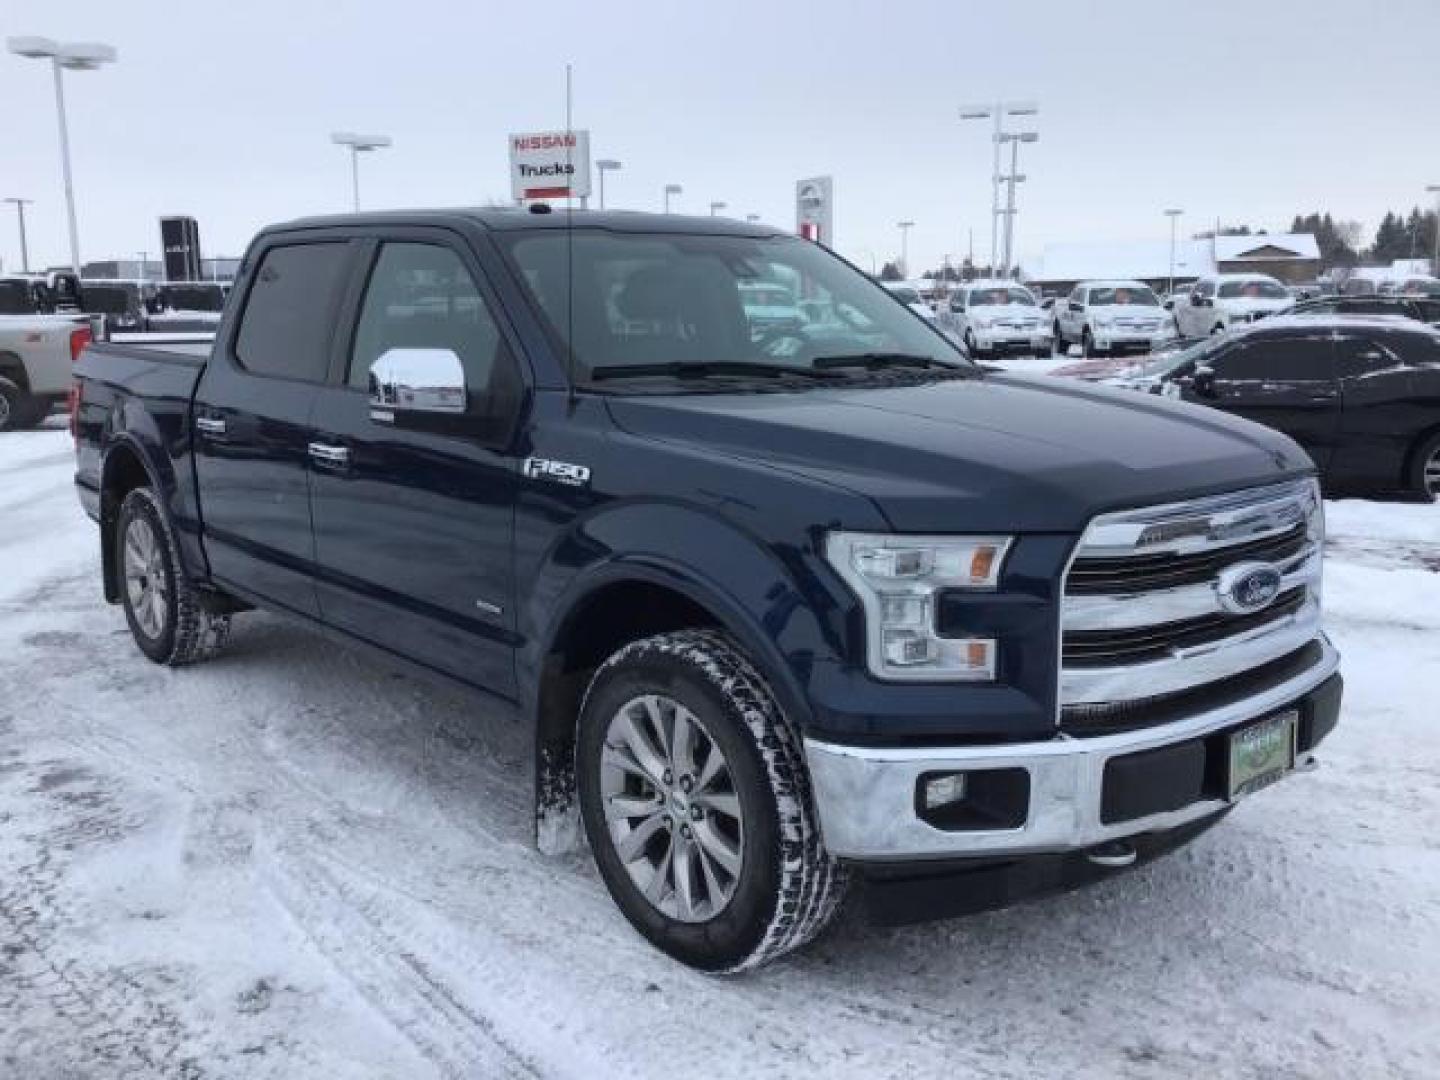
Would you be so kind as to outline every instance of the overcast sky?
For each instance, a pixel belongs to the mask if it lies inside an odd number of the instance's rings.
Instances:
[[[1007,97],[1037,100],[1040,142],[1023,148],[1017,249],[1023,257],[1049,242],[1164,237],[1163,207],[1183,206],[1187,232],[1222,221],[1282,230],[1296,211],[1323,208],[1372,228],[1384,209],[1423,203],[1426,183],[1439,183],[1440,0],[1134,3],[786,2],[563,3],[533,5],[415,0],[386,4],[258,0],[182,4],[77,0],[25,5],[5,0],[0,32],[108,42],[120,51],[117,66],[66,76],[83,259],[158,250],[158,215],[189,212],[199,219],[205,254],[239,254],[255,229],[270,221],[349,208],[348,159],[327,137],[337,128],[391,134],[396,146],[363,160],[362,197],[368,207],[470,204],[508,197],[506,134],[564,126],[563,64],[575,64],[575,126],[591,129],[593,155],[624,161],[608,185],[611,206],[658,210],[666,181],[685,185],[676,208],[703,213],[712,199],[792,228],[794,180],[819,173],[835,176],[837,247],[863,265],[895,256],[898,219],[914,219],[910,261],[915,272],[964,253],[971,228],[978,257],[988,254],[990,145],[986,125],[956,119],[959,104]],[[1,55],[0,195],[30,197],[31,263],[64,262],[66,246],[53,95],[45,65]],[[18,240],[10,206],[0,218],[0,257],[18,269]]]

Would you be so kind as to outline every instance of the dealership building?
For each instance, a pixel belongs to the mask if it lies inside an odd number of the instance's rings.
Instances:
[[[1314,282],[1319,271],[1320,257],[1315,236],[1307,233],[1216,237],[1178,241],[1175,246],[1174,282],[1189,283],[1211,273],[1264,273],[1290,284]],[[1065,293],[1082,280],[1113,279],[1140,280],[1160,291],[1168,287],[1171,271],[1171,248],[1168,239],[1155,241],[1049,244],[1039,262],[1022,268],[1025,281],[1050,293]]]

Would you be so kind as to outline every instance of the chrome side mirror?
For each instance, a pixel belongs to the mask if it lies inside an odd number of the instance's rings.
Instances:
[[[396,414],[437,414],[445,416],[461,416],[467,412],[467,396],[463,366],[457,354],[448,348],[390,348],[374,361],[369,371],[370,419],[384,423],[395,423]]]

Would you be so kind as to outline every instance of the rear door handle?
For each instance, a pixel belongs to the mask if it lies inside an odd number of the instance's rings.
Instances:
[[[224,437],[227,431],[226,421],[222,418],[202,417],[196,417],[195,422],[196,429],[202,434],[213,437]]]
[[[308,444],[308,452],[311,458],[317,463],[333,467],[346,467],[349,463],[349,452],[348,448],[315,442]]]

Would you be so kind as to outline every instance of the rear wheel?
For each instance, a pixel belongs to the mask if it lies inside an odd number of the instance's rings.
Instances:
[[[1412,461],[1411,474],[1408,478],[1408,486],[1411,491],[1429,501],[1433,501],[1440,497],[1440,432],[1435,432],[1421,443]]]
[[[844,892],[844,871],[822,846],[800,745],[759,672],[730,640],[716,631],[697,629],[664,634],[622,647],[597,671],[582,708],[577,759],[582,817],[601,876],[624,916],[655,946],[688,965],[711,972],[733,972],[758,966],[808,942],[828,924]]]
[[[115,533],[115,558],[121,574],[121,601],[131,633],[142,652],[155,663],[177,666],[210,658],[222,648],[229,637],[230,615],[204,611],[199,594],[180,571],[181,561],[174,535],[152,490],[138,487],[127,494],[122,504]]]
[[[5,377],[0,377],[0,431],[13,430],[32,427],[40,421],[48,410],[45,402],[38,402],[29,395],[15,382]]]

